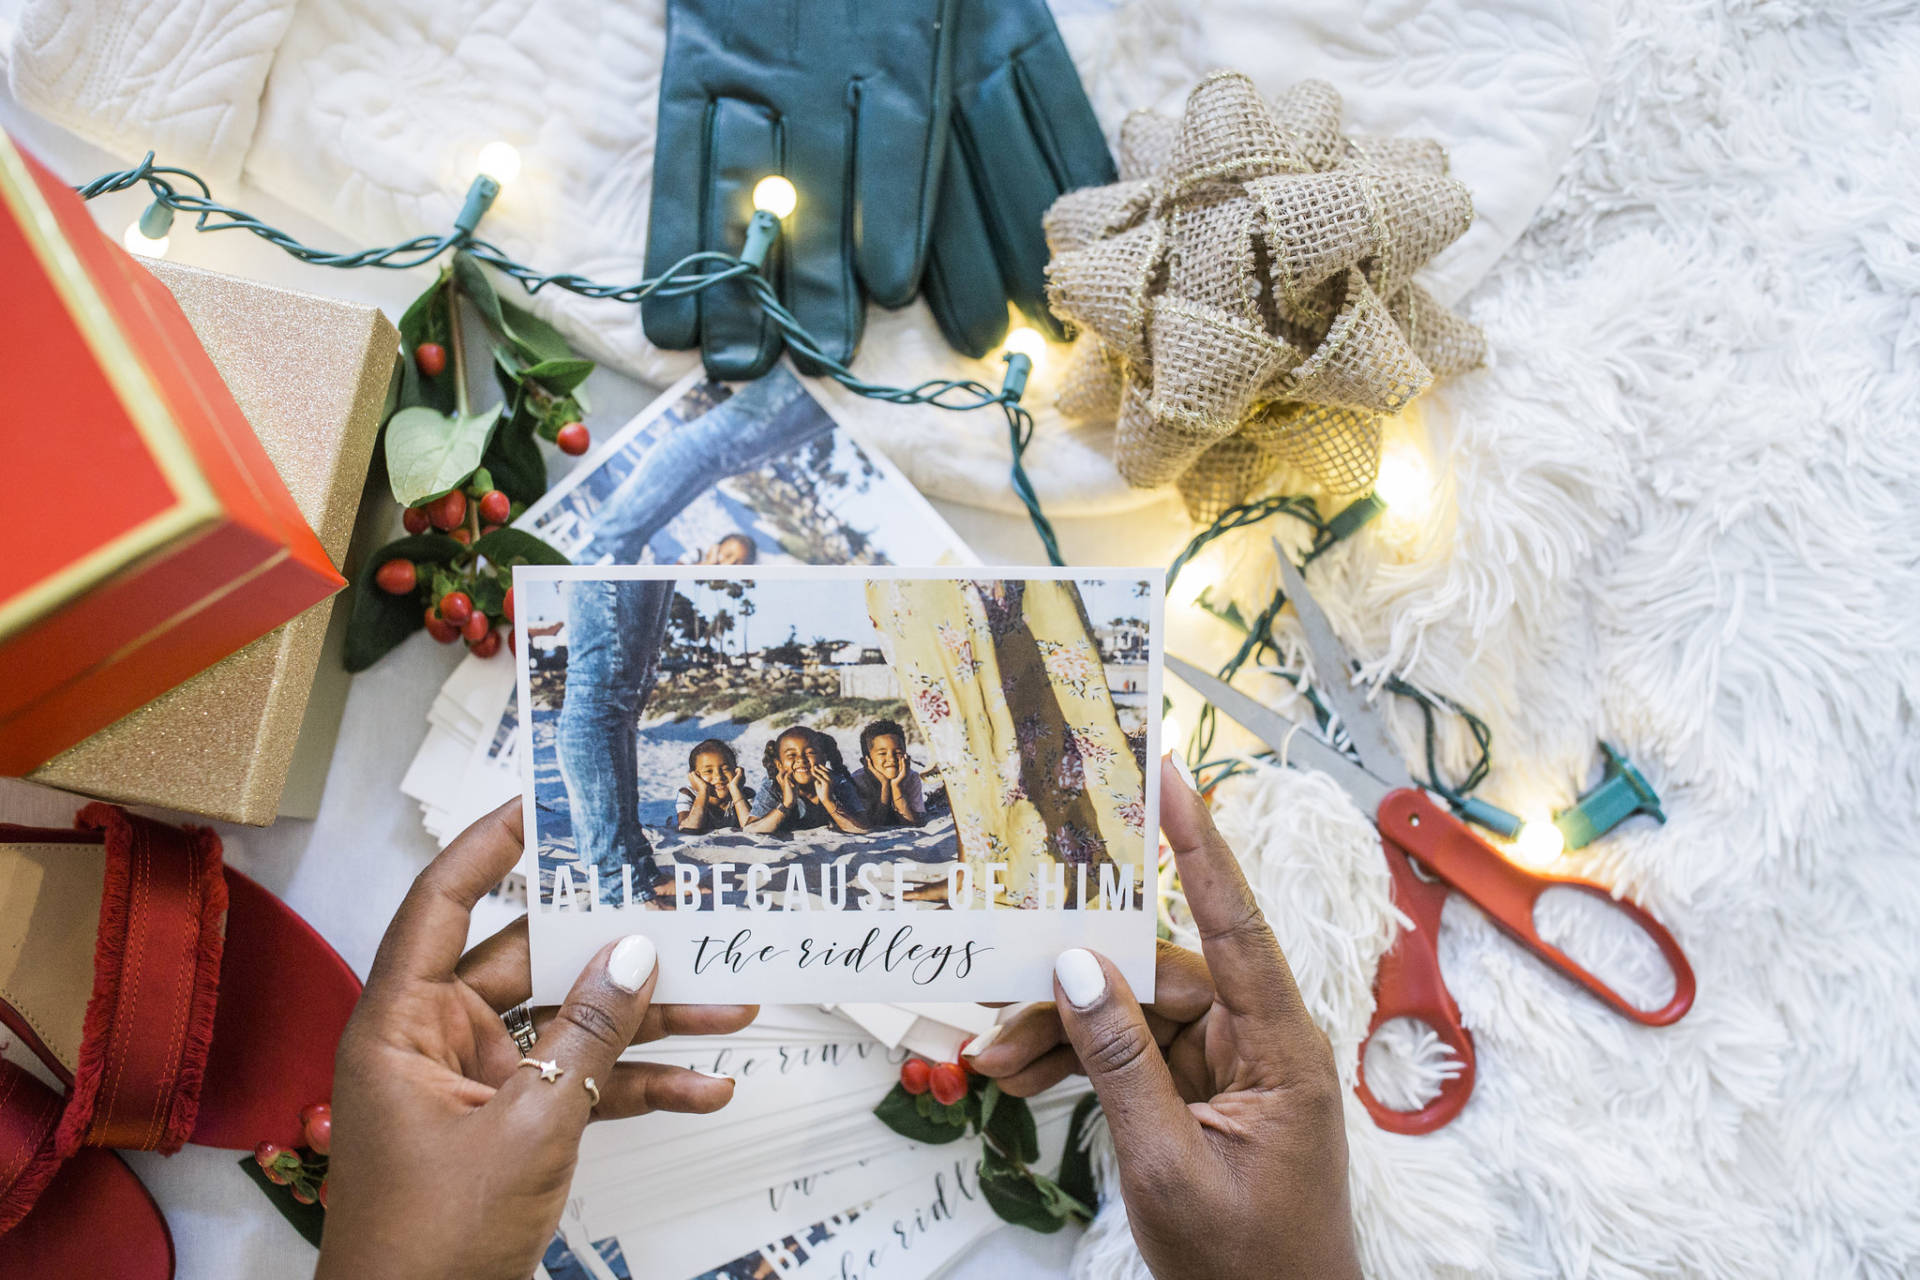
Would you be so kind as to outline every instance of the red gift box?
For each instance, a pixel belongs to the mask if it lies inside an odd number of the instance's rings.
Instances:
[[[95,226],[79,196],[0,133],[0,364],[7,390],[0,402],[0,483],[6,493],[0,588],[0,774],[26,772],[308,608],[344,585],[167,289]]]

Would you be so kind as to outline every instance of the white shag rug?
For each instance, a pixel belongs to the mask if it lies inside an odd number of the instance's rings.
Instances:
[[[1497,769],[1483,794],[1526,811],[1564,805],[1588,780],[1600,736],[1625,749],[1661,790],[1671,822],[1635,821],[1561,865],[1621,886],[1672,925],[1701,983],[1693,1013],[1667,1030],[1630,1026],[1546,971],[1458,901],[1448,909],[1442,963],[1479,1049],[1476,1098],[1454,1125],[1426,1138],[1388,1136],[1350,1106],[1351,1181],[1363,1254],[1375,1276],[1891,1276],[1920,1272],[1920,900],[1912,852],[1920,809],[1920,304],[1920,22],[1911,3],[1449,2],[1341,6],[1329,1],[1280,9],[1310,15],[1297,66],[1275,40],[1262,85],[1327,74],[1362,108],[1367,78],[1396,68],[1461,113],[1424,122],[1455,147],[1505,126],[1533,151],[1467,181],[1511,196],[1510,235],[1456,277],[1466,308],[1492,339],[1494,367],[1435,391],[1423,416],[1439,492],[1426,520],[1399,515],[1316,565],[1315,588],[1358,653],[1476,708],[1494,726]],[[407,231],[445,218],[446,184],[420,178],[406,94],[448,120],[526,104],[497,90],[522,69],[511,26],[461,15],[454,37],[424,27],[414,66],[336,86],[342,113],[332,135],[286,107],[301,63],[273,54],[289,36],[325,41],[330,12],[380,9],[395,31],[425,0],[341,6],[226,0],[249,19],[200,44],[242,84],[211,108],[135,79],[153,119],[189,135],[249,140],[230,163],[289,197],[311,187],[349,229]],[[1385,881],[1372,830],[1324,779],[1274,771],[1224,789],[1218,817],[1246,859],[1308,1000],[1352,1075],[1374,963],[1391,935]],[[1062,5],[1103,119],[1175,85],[1100,78],[1099,66],[1133,67],[1141,28],[1094,21],[1111,8],[1191,34],[1157,51],[1171,68],[1219,37],[1210,16],[1233,4]],[[1270,588],[1262,529],[1216,551],[1191,572],[1250,602]],[[624,123],[571,114],[592,70],[532,101],[530,121],[591,144],[628,136]],[[1081,1278],[1142,1274],[1114,1197],[1075,1259]],[[1132,500],[1097,483],[1097,440],[1046,469],[1063,501],[1093,511]],[[924,485],[962,497],[1001,461],[963,441],[946,453],[980,460],[971,472],[900,458]],[[608,41],[657,48],[653,1],[614,8]],[[1172,647],[1196,657],[1227,643],[1217,624],[1176,608]],[[499,60],[493,82],[440,81],[442,47]],[[633,228],[631,207],[582,204],[550,230],[562,238],[595,221]],[[86,26],[34,27],[34,13],[90,6],[32,2],[22,34],[84,45]],[[350,135],[351,112],[391,99],[389,137]],[[1437,1065],[1409,1036],[1398,1076],[1415,1090]],[[1606,949],[1606,922],[1585,914],[1564,924],[1585,949]],[[180,8],[124,2],[121,47],[138,50],[139,17]],[[560,21],[584,7],[550,2],[542,11]]]
[[[1632,0],[1618,11],[1593,120],[1536,223],[1465,302],[1497,352],[1494,368],[1442,388],[1426,415],[1448,492],[1427,528],[1381,532],[1317,566],[1319,592],[1359,651],[1477,709],[1493,723],[1498,771],[1483,793],[1518,809],[1563,805],[1588,778],[1597,737],[1623,747],[1659,787],[1671,821],[1637,820],[1561,864],[1623,887],[1673,927],[1699,974],[1694,1011],[1671,1029],[1632,1027],[1547,972],[1456,899],[1449,907],[1441,947],[1446,974],[1478,1046],[1478,1090],[1461,1118],[1431,1137],[1386,1135],[1350,1102],[1351,1188],[1367,1270],[1378,1276],[1894,1276],[1920,1273],[1920,895],[1915,853],[1920,798],[1920,153],[1920,19],[1911,3],[1718,5]],[[1306,995],[1349,1073],[1371,1011],[1368,977],[1390,929],[1373,833],[1324,780],[1274,770],[1224,791],[1217,817],[1246,860]],[[1079,1277],[1142,1275],[1120,1207],[1110,1203],[1076,1257]],[[1265,588],[1252,538],[1222,566],[1247,600]],[[1606,922],[1571,925],[1591,948]]]

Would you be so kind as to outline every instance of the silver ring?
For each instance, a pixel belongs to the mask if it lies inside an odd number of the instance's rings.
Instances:
[[[601,1099],[600,1092],[593,1077],[589,1076],[584,1078],[583,1085],[590,1099],[591,1108],[597,1108]]]
[[[553,1060],[538,1060],[530,1056],[521,1058],[516,1067],[533,1067],[539,1072],[543,1080],[550,1083],[556,1082],[566,1072]]]
[[[531,1055],[537,1041],[537,1033],[533,1025],[529,1005],[521,1004],[500,1015],[508,1032],[523,1055]]]

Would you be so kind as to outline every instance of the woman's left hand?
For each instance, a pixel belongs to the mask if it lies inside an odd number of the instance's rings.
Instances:
[[[711,1113],[731,1101],[733,1081],[663,1064],[615,1062],[627,1045],[672,1034],[720,1034],[744,1028],[758,1012],[754,1006],[652,1006],[657,964],[653,944],[636,935],[608,945],[587,966],[560,1008],[535,1021],[540,1035],[531,1057],[552,1065],[554,1078],[528,1065],[498,1015],[531,995],[525,917],[462,956],[472,906],[518,862],[523,847],[518,799],[469,828],[419,875],[389,927],[337,1054],[326,1225],[316,1279],[435,1275],[522,1280],[533,1272],[556,1230],[586,1122],[659,1110]],[[583,1083],[591,1077],[599,1091],[597,1107]]]

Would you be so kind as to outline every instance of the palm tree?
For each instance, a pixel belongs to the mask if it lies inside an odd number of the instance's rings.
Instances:
[[[734,618],[726,609],[720,609],[710,622],[708,629],[709,648],[714,649],[734,627]]]
[[[741,642],[740,651],[743,657],[748,651],[749,646],[748,637],[748,621],[757,612],[757,608],[750,596],[744,596],[740,601],[738,611],[741,618]]]

